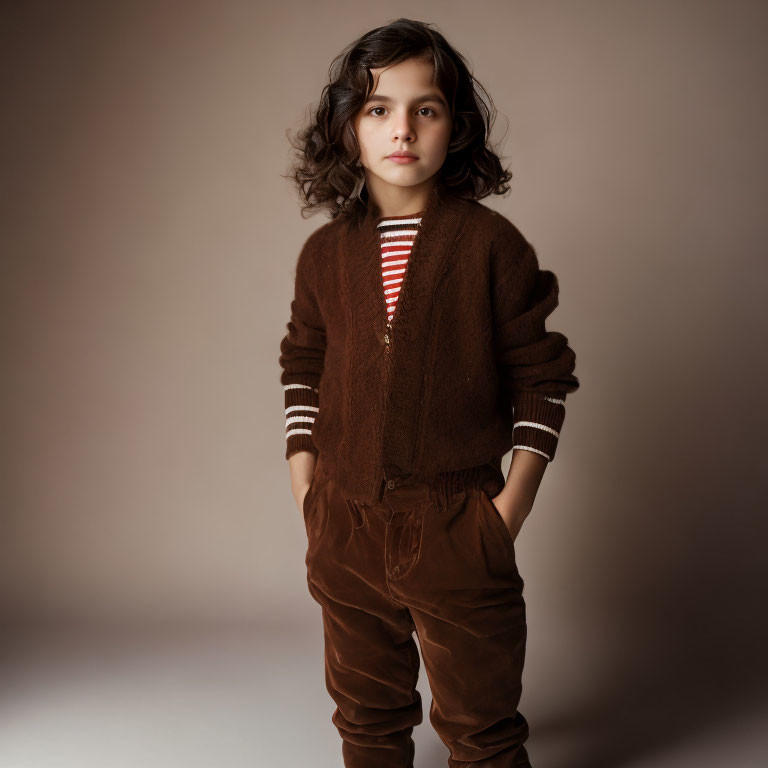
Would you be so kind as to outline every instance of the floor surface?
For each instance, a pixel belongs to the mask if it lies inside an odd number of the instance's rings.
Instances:
[[[0,767],[5,768],[262,768],[342,768],[339,736],[329,720],[335,706],[324,688],[322,648],[314,625],[282,629],[224,628],[202,631],[38,632],[4,641],[0,670]],[[664,717],[664,700],[648,708],[648,722],[638,722],[632,700],[614,700],[607,705],[567,703],[542,685],[540,690],[523,693],[532,734],[527,744],[535,768],[757,768],[768,764],[767,711],[713,712],[695,728],[687,718]],[[425,721],[413,732],[417,747],[416,768],[441,768],[447,765],[447,750],[433,732],[428,717],[430,694],[422,663],[420,686]],[[535,670],[528,677],[538,678],[544,670]]]

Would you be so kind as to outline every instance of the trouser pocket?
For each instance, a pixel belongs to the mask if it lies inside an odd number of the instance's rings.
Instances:
[[[500,512],[494,503],[490,495],[482,486],[478,485],[475,489],[479,518],[484,527],[484,534],[483,538],[489,572],[502,577],[510,577],[522,587],[523,581],[518,569],[517,564],[515,541]]]
[[[323,510],[325,506],[322,502],[322,498],[332,479],[324,472],[316,471],[304,498],[302,507],[303,515],[308,542],[310,549],[321,533],[325,517]]]

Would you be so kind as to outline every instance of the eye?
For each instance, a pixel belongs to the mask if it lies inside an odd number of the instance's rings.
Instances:
[[[423,107],[416,111],[420,113],[426,111],[432,113],[428,115],[421,115],[427,117],[432,117],[437,115],[436,111],[429,107]],[[380,106],[378,107],[374,107],[368,110],[368,114],[371,114],[375,117],[383,116],[378,114],[373,114],[378,110],[382,110],[386,111],[386,108]]]

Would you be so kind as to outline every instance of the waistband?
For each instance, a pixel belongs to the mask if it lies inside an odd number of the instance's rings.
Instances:
[[[395,513],[399,510],[406,510],[419,503],[435,498],[443,506],[447,505],[453,495],[474,487],[480,486],[493,497],[503,489],[506,481],[501,469],[500,459],[496,462],[490,462],[467,468],[440,472],[430,478],[418,481],[410,480],[397,481],[396,487],[390,489],[384,486],[381,500],[374,505],[367,501],[357,501],[367,507],[391,511]],[[333,476],[334,469],[324,461],[322,455],[318,455],[315,472],[320,480]]]

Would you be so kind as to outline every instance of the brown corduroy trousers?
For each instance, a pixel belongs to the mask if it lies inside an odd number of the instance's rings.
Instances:
[[[302,506],[308,539],[306,559],[309,592],[322,608],[326,688],[337,705],[331,720],[342,737],[342,752],[345,768],[412,768],[415,748],[412,731],[423,719],[421,696],[417,689],[419,654],[412,632],[417,634],[433,699],[429,714],[433,727],[450,752],[449,767],[531,768],[523,742],[528,738],[528,722],[518,710],[527,632],[523,582],[516,565],[514,540],[491,499],[505,486],[502,472],[489,465],[440,474],[430,482],[395,487],[375,506],[345,497],[321,454]]]

